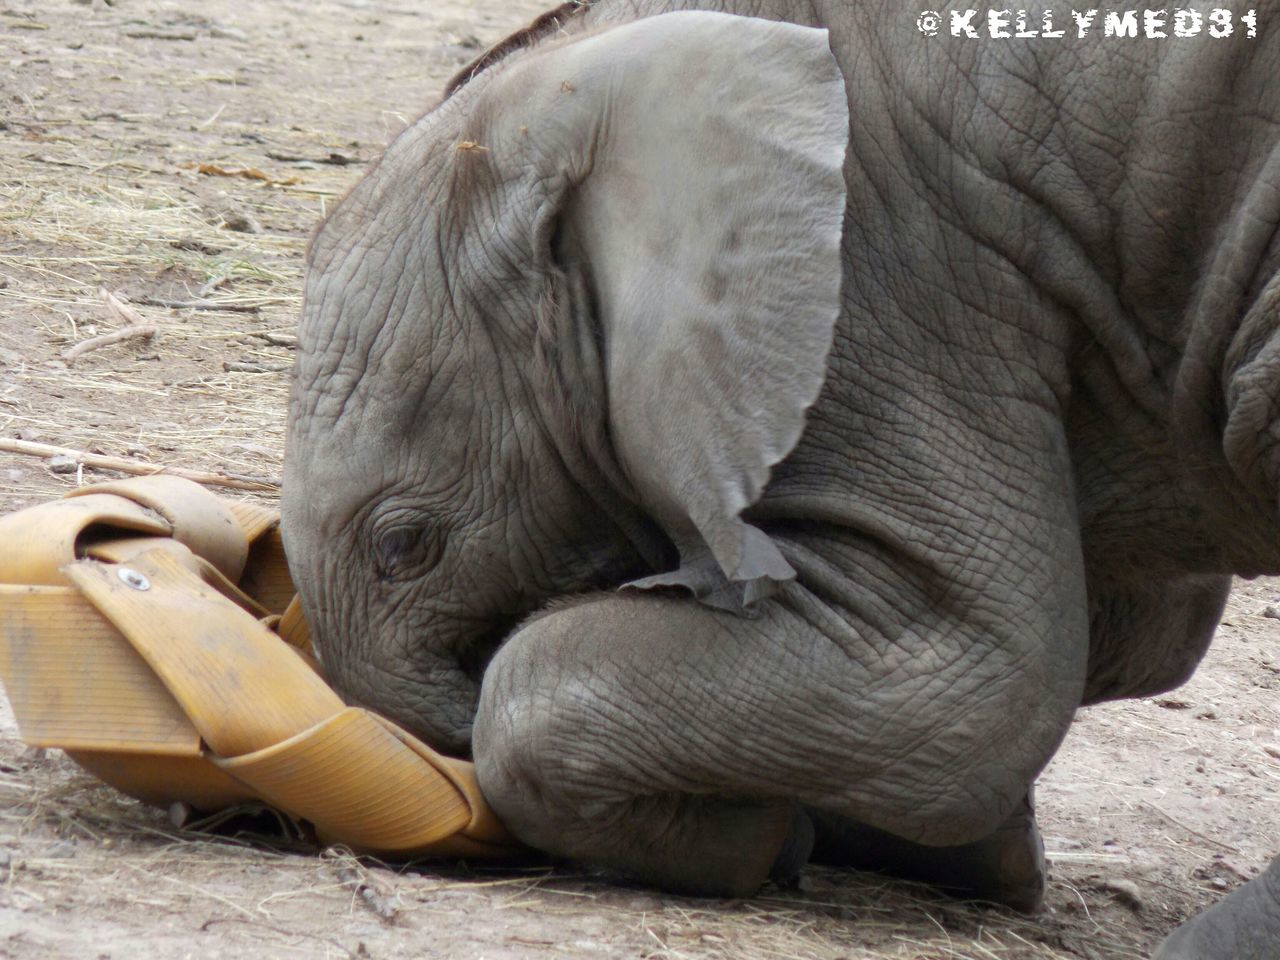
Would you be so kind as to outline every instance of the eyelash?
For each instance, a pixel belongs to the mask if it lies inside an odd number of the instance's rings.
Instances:
[[[387,581],[395,580],[415,571],[423,564],[429,552],[427,540],[428,533],[425,529],[403,525],[391,528],[377,535],[374,544],[375,561],[380,579]]]

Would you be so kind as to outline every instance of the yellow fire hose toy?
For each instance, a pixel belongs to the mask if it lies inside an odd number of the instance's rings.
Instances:
[[[482,799],[469,763],[440,755],[386,719],[347,704],[323,681],[288,573],[275,510],[222,499],[186,479],[152,475],[78,489],[65,498],[0,517],[0,672],[25,743],[62,749],[85,769],[132,797],[164,806],[179,801],[208,812],[251,801],[263,802],[310,823],[323,843],[344,843],[358,852],[398,858],[421,856],[502,856],[517,848]]]

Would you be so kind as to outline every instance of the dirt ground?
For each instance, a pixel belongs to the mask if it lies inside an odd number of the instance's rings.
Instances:
[[[306,237],[313,225],[390,138],[433,100],[447,76],[486,45],[540,10],[537,0],[322,0],[243,3],[226,0],[0,0],[0,436],[265,480],[279,478],[287,376]],[[1260,870],[1280,829],[1280,621],[1267,616],[1280,582],[1240,584],[1212,655],[1191,684],[1163,698],[1085,710],[1038,790],[1052,873],[1047,910],[1033,919],[943,900],[920,888],[826,870],[809,869],[799,885],[740,902],[696,901],[614,886],[565,869],[484,870],[445,863],[393,869],[330,852],[293,851],[177,830],[166,817],[97,785],[60,755],[25,752],[8,711],[0,712],[0,957],[264,957],[949,958],[1141,958],[1174,924]],[[15,509],[112,474],[88,470],[54,473],[42,459],[0,453],[0,509]],[[73,344],[123,326],[102,291],[127,299],[157,335],[92,351],[70,366],[60,355]],[[195,299],[202,309],[162,304]]]

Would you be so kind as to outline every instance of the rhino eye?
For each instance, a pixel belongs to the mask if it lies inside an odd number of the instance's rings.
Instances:
[[[423,528],[410,525],[399,525],[383,531],[377,535],[374,546],[376,566],[379,578],[383,580],[395,580],[418,574],[431,553],[429,536]]]

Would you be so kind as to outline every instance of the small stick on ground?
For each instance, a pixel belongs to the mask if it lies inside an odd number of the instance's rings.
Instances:
[[[1194,828],[1185,823],[1150,801],[1142,801],[1141,805],[1145,806],[1171,823],[1206,843],[1230,853],[1239,854],[1240,850],[1236,847],[1226,843],[1221,842]]]
[[[181,41],[189,42],[197,40],[197,35],[193,32],[183,32],[144,28],[125,32],[125,36],[137,39],[151,39],[169,41]]]
[[[269,344],[274,346],[290,348],[297,348],[298,338],[294,335],[271,333],[273,332],[253,332],[248,335],[264,340]]]
[[[98,291],[99,295],[104,301],[112,314],[119,320],[127,325],[144,326],[148,323],[144,317],[125,301],[114,295],[105,288],[100,287]]]
[[[243,313],[260,313],[260,306],[256,304],[231,303],[200,299],[181,300],[147,297],[141,298],[138,302],[153,306],[175,309],[188,309]]]
[[[281,372],[289,369],[290,363],[258,363],[243,361],[224,361],[222,365],[225,372],[234,373],[258,373]]]
[[[75,360],[87,353],[110,345],[135,339],[149,339],[155,336],[157,329],[154,325],[134,325],[89,338],[74,345],[62,353],[62,359],[69,365],[73,364]]]
[[[0,437],[0,452],[47,458],[55,456],[73,457],[79,464],[95,469],[105,469],[133,475],[144,475],[162,474],[186,478],[201,484],[225,487],[249,491],[277,492],[280,485],[278,481],[270,478],[251,478],[226,475],[178,467],[142,463],[122,458],[97,454],[46,444]]]
[[[338,880],[353,891],[368,909],[389,925],[397,921],[399,914],[394,891],[371,875],[348,849],[341,847],[331,847],[321,855],[334,866]]]
[[[62,353],[62,359],[70,365],[83,354],[114,344],[134,339],[149,339],[155,336],[157,329],[128,304],[104,288],[99,288],[98,292],[114,317],[128,326],[96,336],[75,344]]]

